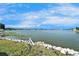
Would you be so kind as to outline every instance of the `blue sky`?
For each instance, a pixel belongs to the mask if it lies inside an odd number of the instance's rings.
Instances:
[[[74,27],[78,26],[79,28],[79,4],[77,3],[72,4],[70,3],[71,4],[67,3],[58,3],[60,4],[56,3],[47,3],[49,4],[45,3],[38,3],[40,4],[36,3],[35,4],[33,3],[22,3],[16,4],[18,3],[14,4],[11,4],[8,3],[4,4],[0,4],[0,22],[5,24],[6,26],[6,27],[21,28],[35,28],[35,27],[39,28],[44,26],[45,28],[48,27],[46,28],[52,27],[50,28],[55,27],[59,27],[57,28],[62,27],[68,27],[72,28],[70,27]]]

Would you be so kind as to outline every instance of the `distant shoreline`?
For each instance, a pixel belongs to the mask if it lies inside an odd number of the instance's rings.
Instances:
[[[37,28],[5,28],[5,30],[74,30],[72,29],[49,29]]]

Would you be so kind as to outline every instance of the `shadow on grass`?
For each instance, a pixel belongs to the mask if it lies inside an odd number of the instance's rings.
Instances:
[[[4,52],[0,52],[0,56],[8,56],[8,54]]]

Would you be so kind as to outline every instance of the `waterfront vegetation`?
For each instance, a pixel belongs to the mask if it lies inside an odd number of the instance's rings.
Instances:
[[[29,35],[21,34],[13,32],[5,32],[4,31],[3,36],[15,36],[17,38],[23,39],[24,38],[28,38],[32,36]]]
[[[41,56],[45,55],[46,57],[46,55],[51,56],[63,56],[65,54],[63,54],[58,51],[50,49],[44,48],[43,46],[35,45],[34,46],[27,43],[19,42],[17,42],[9,40],[0,40],[0,56],[3,55],[9,56],[7,55],[11,56],[9,55],[14,56]]]

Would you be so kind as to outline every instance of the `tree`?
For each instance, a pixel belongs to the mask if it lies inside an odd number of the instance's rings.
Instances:
[[[5,26],[4,24],[0,23],[0,36],[4,36],[4,32]]]
[[[1,23],[0,24],[0,29],[5,29],[5,25]]]

